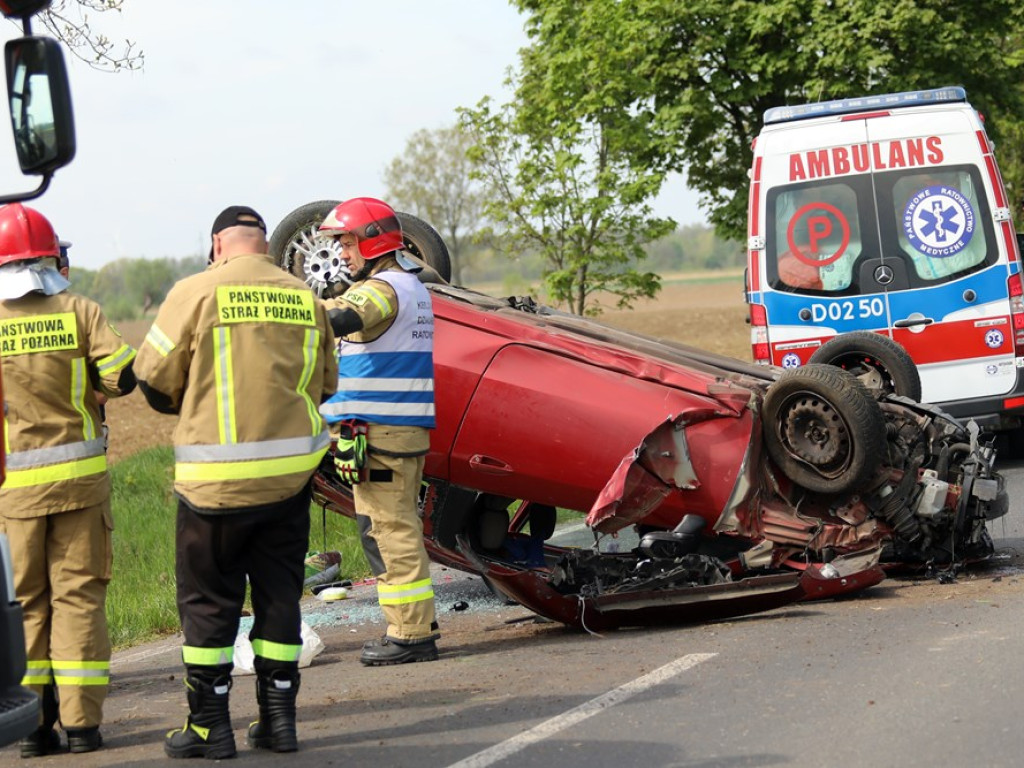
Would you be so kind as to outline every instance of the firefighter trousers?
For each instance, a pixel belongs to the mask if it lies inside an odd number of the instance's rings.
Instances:
[[[56,685],[61,725],[67,730],[99,726],[102,722],[102,707],[108,692],[111,650],[105,610],[106,591],[111,577],[113,520],[109,500],[91,507],[28,518],[3,518],[2,523],[11,544],[16,595],[23,607],[28,665],[23,683],[41,697],[45,685]]]
[[[187,667],[220,667],[231,663],[248,581],[250,587],[254,622],[250,635],[257,658],[293,667],[302,648],[300,599],[302,594],[310,524],[311,489],[309,483],[296,496],[271,504],[210,514],[194,510],[186,501],[179,499],[176,529],[176,573],[178,606],[184,637],[183,660]]]
[[[385,571],[377,575],[378,599],[388,625],[386,635],[398,640],[415,641],[437,637],[434,598],[418,503],[424,464],[424,455],[407,455],[416,452],[426,453],[430,435],[424,428],[375,425],[371,423],[368,434],[369,449],[365,479],[353,488],[356,511],[371,522],[367,534],[376,545]]]

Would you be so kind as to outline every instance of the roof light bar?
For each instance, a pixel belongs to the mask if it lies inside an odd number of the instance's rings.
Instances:
[[[774,107],[765,111],[763,123],[768,124],[826,116],[846,114],[864,111],[954,102],[966,102],[966,93],[964,88],[958,86],[924,90],[835,100],[801,105]]]

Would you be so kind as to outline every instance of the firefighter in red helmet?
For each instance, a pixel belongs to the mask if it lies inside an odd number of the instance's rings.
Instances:
[[[42,700],[40,726],[20,743],[22,758],[49,754],[62,748],[55,726],[59,719],[71,752],[91,752],[103,744],[99,729],[109,682],[110,645],[105,614],[105,596],[111,573],[111,530],[110,485],[96,388],[110,398],[128,394],[137,385],[133,372],[134,351],[109,324],[97,303],[66,291],[70,283],[57,271],[60,247],[51,225],[41,213],[17,203],[0,208],[0,361],[5,388],[9,448],[6,479],[0,491],[0,524],[9,538],[13,554],[15,591],[24,611],[28,664],[24,681]]]
[[[335,463],[341,478],[351,483],[365,551],[377,578],[378,599],[388,624],[384,638],[366,643],[360,656],[363,664],[376,666],[438,659],[434,596],[418,510],[418,497],[431,430],[434,426],[433,318],[430,295],[413,272],[417,267],[401,253],[403,238],[400,223],[392,207],[378,199],[363,197],[344,201],[329,214],[319,229],[320,233],[338,239],[354,284],[340,297],[332,300],[329,314],[335,334],[340,338],[338,392],[320,407],[336,436]]]

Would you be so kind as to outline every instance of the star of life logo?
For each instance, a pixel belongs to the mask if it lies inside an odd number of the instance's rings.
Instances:
[[[1003,345],[1004,337],[1002,332],[996,329],[992,329],[985,333],[985,342],[988,347],[995,349]]]
[[[976,222],[974,211],[969,201],[956,189],[943,185],[936,185],[922,188],[912,196],[905,207],[902,222],[905,234],[915,249],[929,257],[943,258],[955,255],[964,249],[973,237]]]
[[[788,353],[781,359],[781,367],[788,369],[800,367],[801,363],[800,358],[796,353]]]

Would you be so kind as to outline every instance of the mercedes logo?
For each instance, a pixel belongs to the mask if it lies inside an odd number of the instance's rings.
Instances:
[[[890,266],[882,265],[877,268],[874,273],[874,278],[879,285],[887,285],[893,282],[894,278],[894,272]]]

